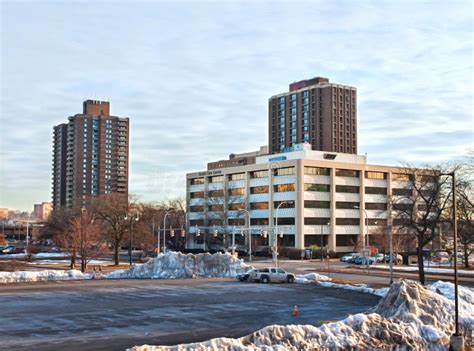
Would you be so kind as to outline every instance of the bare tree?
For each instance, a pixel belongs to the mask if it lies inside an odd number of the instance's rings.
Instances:
[[[404,174],[406,185],[403,189],[393,189],[393,209],[397,214],[393,224],[404,227],[416,236],[416,252],[418,263],[419,280],[421,284],[425,285],[425,277],[423,257],[423,248],[430,243],[437,234],[437,228],[444,219],[444,215],[448,205],[450,196],[449,179],[439,176],[441,167],[426,167],[423,169],[416,169],[412,167],[405,167],[400,170],[400,174]]]
[[[76,239],[73,235],[70,229],[70,225],[71,219],[78,213],[71,210],[62,209],[60,210],[55,210],[49,218],[45,226],[41,231],[39,237],[41,241],[52,239],[55,244],[69,253],[70,261],[70,269],[74,268],[77,255],[77,246]]]
[[[113,250],[114,264],[119,265],[119,254],[120,248],[124,240],[124,235],[126,230],[127,224],[124,220],[124,217],[129,209],[128,199],[120,194],[115,193],[111,194],[103,195],[93,199],[91,205],[91,210],[101,225],[103,234],[106,241],[112,246]]]

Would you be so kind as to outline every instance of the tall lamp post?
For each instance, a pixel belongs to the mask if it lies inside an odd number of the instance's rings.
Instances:
[[[450,349],[455,351],[460,350],[464,350],[464,341],[462,336],[459,331],[459,316],[458,293],[458,282],[457,259],[457,211],[456,196],[456,192],[455,171],[448,173],[441,173],[440,176],[452,176],[452,191],[453,213],[453,234],[454,264],[454,283],[455,291],[454,295],[455,299],[455,333],[451,336],[450,343]]]
[[[163,242],[163,253],[167,252],[166,251],[166,221],[168,216],[171,212],[175,212],[178,211],[174,209],[170,209],[166,211],[164,218],[164,222],[163,227],[164,225]],[[170,235],[172,230],[170,227]]]
[[[129,264],[131,267],[132,263],[132,231],[133,221],[134,221],[138,222],[139,218],[138,212],[134,213],[136,214],[131,213],[127,213],[124,218],[125,221],[129,220]]]
[[[278,218],[278,211],[283,204],[292,204],[295,202],[291,201],[284,201],[280,202],[276,209],[275,218],[275,226],[274,245],[274,249],[273,253],[275,265],[276,268],[278,265]]]
[[[243,212],[245,212],[247,215],[247,227],[249,238],[249,262],[253,261],[252,260],[252,236],[250,226],[250,212],[246,209],[241,209],[238,211]]]
[[[366,219],[366,231],[365,250],[369,250],[369,257],[366,258],[367,268],[367,273],[369,274],[370,265],[369,261],[370,255],[369,238],[369,234],[368,225],[369,227],[368,218],[368,214],[366,210],[365,209],[358,206],[355,206],[352,208],[356,209],[360,209],[364,212]]]
[[[326,225],[330,225],[330,224],[328,221],[327,223],[321,224],[321,245],[320,249],[321,255],[321,266],[323,263],[323,249],[324,243],[323,230],[323,226]]]

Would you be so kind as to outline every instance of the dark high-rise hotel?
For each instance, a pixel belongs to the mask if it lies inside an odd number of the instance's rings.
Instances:
[[[284,151],[296,144],[307,142],[311,144],[313,150],[348,153],[357,154],[357,103],[356,88],[344,85],[330,83],[327,78],[317,77],[312,79],[296,82],[289,85],[289,92],[284,93],[273,96],[269,99],[269,152],[273,154]]]
[[[71,208],[85,205],[89,197],[106,194],[117,193],[128,194],[129,128],[129,119],[110,115],[110,102],[88,100],[83,103],[83,113],[69,117],[69,123],[54,126],[53,149],[53,209]]]

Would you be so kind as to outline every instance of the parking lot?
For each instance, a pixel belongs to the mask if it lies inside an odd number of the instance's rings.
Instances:
[[[1,317],[0,349],[11,350],[119,350],[139,344],[173,344],[205,340],[217,336],[240,337],[270,324],[319,324],[323,321],[343,319],[349,314],[366,311],[377,303],[379,297],[351,291],[318,287],[314,285],[288,284],[268,284],[242,283],[227,279],[181,279],[177,280],[109,280],[41,283],[24,285],[3,286],[0,292]],[[294,305],[298,305],[301,314],[295,318],[292,314]]]

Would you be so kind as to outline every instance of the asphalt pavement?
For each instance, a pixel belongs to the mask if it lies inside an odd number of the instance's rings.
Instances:
[[[346,290],[319,287],[313,284],[270,284],[242,283],[227,279],[180,279],[176,280],[112,280],[53,282],[2,286],[0,290],[0,307],[2,305],[0,343],[1,350],[123,350],[134,345],[149,344],[169,345],[207,340],[214,337],[240,337],[271,324],[305,324],[320,325],[323,321],[343,319],[349,314],[367,311],[379,301],[377,296]],[[296,317],[291,314],[296,304],[301,314]]]

